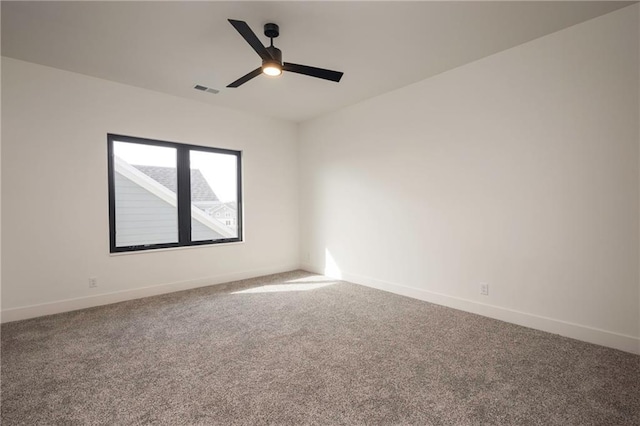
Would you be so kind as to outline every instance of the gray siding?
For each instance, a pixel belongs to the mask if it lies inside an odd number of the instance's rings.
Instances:
[[[116,198],[116,247],[124,246],[178,242],[177,209],[118,173],[115,176]],[[222,238],[222,236],[195,220],[192,220],[192,239],[196,241]]]
[[[122,246],[178,242],[177,212],[175,208],[116,172],[115,176],[116,212],[116,246]]]
[[[192,219],[191,223],[192,223],[192,241],[198,241],[214,239],[222,238],[222,236],[204,225],[198,221]]]

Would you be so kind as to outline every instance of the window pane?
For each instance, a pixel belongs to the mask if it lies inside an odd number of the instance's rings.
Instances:
[[[199,241],[238,237],[237,169],[237,156],[228,154],[191,150],[190,154],[191,192],[191,217],[192,241]]]
[[[171,243],[178,243],[177,184],[177,157],[175,148],[114,141],[113,146],[114,158],[116,247]]]

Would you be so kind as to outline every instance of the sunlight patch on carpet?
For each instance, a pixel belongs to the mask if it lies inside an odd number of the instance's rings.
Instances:
[[[316,275],[312,275],[314,276],[310,276],[302,278],[289,280],[285,281],[285,283],[334,283],[337,281],[333,278],[327,277],[328,276]]]
[[[329,286],[334,284],[334,282],[323,282],[319,283],[299,283],[287,284],[267,285],[234,292],[231,294],[241,294],[262,293],[281,292],[302,291],[306,291],[313,290],[324,287]]]

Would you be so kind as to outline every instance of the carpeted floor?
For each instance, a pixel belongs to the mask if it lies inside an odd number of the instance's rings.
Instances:
[[[303,272],[299,271],[210,287],[1,325],[1,417],[3,425],[73,424],[260,425],[407,424],[430,425],[531,424],[550,425],[640,425],[640,356],[593,345]]]

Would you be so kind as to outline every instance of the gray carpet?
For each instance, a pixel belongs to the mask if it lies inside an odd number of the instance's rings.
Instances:
[[[475,425],[485,424],[594,425],[640,425],[640,356],[625,353],[350,284],[299,271],[266,277],[1,325],[1,416],[3,425],[74,424],[258,425],[263,424],[300,425],[364,424]]]

